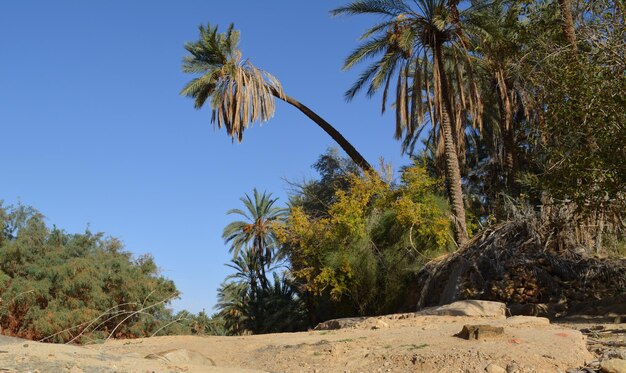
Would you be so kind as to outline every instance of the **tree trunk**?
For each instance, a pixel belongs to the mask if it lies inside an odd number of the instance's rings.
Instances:
[[[272,89],[272,94],[276,97],[288,103],[296,108],[312,120],[327,133],[358,166],[364,171],[371,172],[376,172],[373,168],[357,150],[330,124],[306,106],[288,95],[280,95],[276,90]]]
[[[605,222],[605,217],[604,210],[601,205],[600,209],[597,212],[597,229],[595,237],[595,254],[599,256],[603,248],[603,237]]]
[[[507,128],[509,129],[505,129],[505,136],[504,140],[505,148],[505,155],[504,164],[506,177],[506,181],[509,192],[516,196],[517,196],[517,192],[515,180],[516,168],[516,155],[514,131],[512,127]]]
[[[502,90],[499,90],[500,118],[500,126],[503,138],[504,152],[503,164],[506,178],[506,184],[510,192],[515,195],[515,182],[516,162],[515,139],[515,133],[511,116],[506,98],[501,96],[503,95]]]
[[[443,62],[443,52],[440,44],[433,47],[438,61],[437,65],[440,78],[440,88],[442,104],[440,123],[443,135],[446,170],[446,176],[448,183],[448,189],[450,201],[453,211],[455,223],[455,238],[459,247],[464,246],[468,239],[464,204],[460,171],[456,146],[453,140],[453,133],[450,116],[451,108],[450,97],[449,97],[447,76]]]
[[[558,0],[561,12],[562,18],[562,26],[565,37],[567,41],[571,46],[574,51],[577,49],[576,44],[576,37],[573,19],[572,10],[572,5],[571,0]]]

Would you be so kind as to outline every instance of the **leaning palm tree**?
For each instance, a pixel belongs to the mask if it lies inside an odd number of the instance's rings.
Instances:
[[[458,148],[463,136],[463,123],[469,119],[475,124],[480,122],[481,102],[470,69],[463,71],[459,68],[471,58],[466,49],[466,43],[461,37],[459,16],[450,11],[448,0],[358,0],[332,11],[333,15],[355,15],[366,14],[382,16],[382,21],[366,31],[362,36],[365,41],[345,60],[344,69],[349,69],[368,59],[377,59],[365,69],[357,81],[345,94],[349,100],[366,87],[370,97],[382,88],[383,106],[384,111],[391,81],[395,78],[396,137],[416,138],[427,121],[438,127],[443,153],[449,195],[455,220],[455,237],[458,244],[463,246],[468,238],[462,189]],[[454,72],[454,80],[450,75],[450,69]]]
[[[233,139],[242,140],[244,131],[251,123],[268,121],[275,112],[275,98],[285,101],[298,109],[324,130],[349,156],[363,171],[373,171],[372,167],[358,151],[330,124],[306,106],[283,92],[280,82],[272,75],[256,67],[247,59],[242,59],[242,53],[238,49],[239,35],[232,23],[225,33],[218,33],[218,27],[200,26],[200,40],[186,43],[184,48],[191,54],[183,58],[183,72],[201,75],[187,83],[180,94],[193,98],[197,109],[201,109],[209,98],[212,111],[211,122],[219,128],[225,127],[228,134]]]
[[[269,269],[279,245],[275,230],[277,224],[281,224],[287,215],[287,210],[274,206],[279,198],[272,198],[271,193],[259,193],[255,187],[252,199],[248,194],[239,199],[244,203],[245,209],[231,209],[226,214],[237,214],[245,219],[229,223],[224,229],[223,236],[226,243],[230,245],[230,250],[235,258],[239,256],[240,251],[245,247],[249,247],[251,257],[258,261],[258,266],[252,269],[258,271],[258,278],[263,288],[267,288],[266,268]]]

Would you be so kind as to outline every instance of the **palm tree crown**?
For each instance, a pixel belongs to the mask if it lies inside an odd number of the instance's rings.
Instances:
[[[250,246],[251,255],[257,255],[263,258],[263,264],[269,266],[273,256],[278,246],[277,238],[275,232],[275,225],[280,224],[287,215],[287,210],[274,206],[279,198],[272,198],[271,193],[259,193],[255,187],[252,198],[247,194],[240,199],[245,206],[245,210],[239,209],[233,209],[226,212],[229,214],[234,214],[242,216],[245,219],[232,222],[224,228],[223,235],[225,242],[230,244],[230,250],[236,258],[244,246]]]
[[[224,126],[231,137],[241,141],[245,130],[250,123],[257,121],[263,122],[269,120],[273,115],[275,110],[274,95],[284,97],[281,85],[277,79],[270,74],[256,67],[248,59],[242,60],[242,53],[237,49],[239,41],[239,34],[232,23],[224,34],[218,33],[218,27],[200,26],[200,41],[185,43],[185,49],[191,54],[183,58],[183,71],[187,73],[201,73],[200,77],[195,78],[185,85],[180,94],[194,98],[196,108],[201,108],[209,97],[211,97],[212,116],[211,121],[220,128]]]
[[[348,70],[368,60],[373,60],[345,95],[349,101],[367,86],[367,95],[371,97],[382,88],[382,111],[385,111],[391,83],[395,77],[396,138],[400,139],[404,135],[407,141],[418,136],[429,115],[432,125],[439,123],[445,101],[450,100],[450,115],[460,116],[467,111],[476,125],[480,125],[482,107],[476,85],[471,78],[470,56],[466,49],[467,40],[461,36],[460,24],[451,10],[449,0],[358,0],[330,12],[334,15],[348,15],[371,14],[382,16],[384,20],[366,30],[361,37],[363,41],[345,60],[343,69]],[[451,59],[456,66],[451,67],[455,79],[441,82],[439,65],[444,66]],[[459,118],[454,134],[456,139],[462,126]],[[444,87],[449,93],[447,98],[440,97]]]

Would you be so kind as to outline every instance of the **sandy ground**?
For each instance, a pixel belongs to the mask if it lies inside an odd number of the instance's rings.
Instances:
[[[83,372],[242,372],[256,371],[279,372],[483,372],[491,363],[512,372],[564,372],[567,368],[579,367],[594,359],[586,348],[586,341],[582,333],[567,326],[550,324],[547,319],[530,317],[494,318],[443,316],[392,315],[369,319],[345,329],[235,337],[219,337],[175,336],[128,340],[115,340],[85,347],[44,344],[29,341],[0,339],[0,371]],[[216,366],[148,360],[143,356],[173,349],[184,349],[196,351],[212,360]],[[485,324],[504,327],[504,335],[477,341],[466,340],[455,336],[465,324]]]

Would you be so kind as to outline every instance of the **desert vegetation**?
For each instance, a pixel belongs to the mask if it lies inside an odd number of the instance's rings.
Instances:
[[[201,25],[197,40],[186,43],[182,71],[193,76],[180,93],[192,99],[195,108],[211,107],[210,121],[237,142],[252,124],[269,121],[276,111],[276,98],[294,106],[327,134],[339,148],[327,149],[313,166],[319,176],[300,182],[285,182],[290,190],[288,200],[281,201],[269,191],[253,189],[227,212],[234,220],[224,228],[223,239],[231,254],[230,273],[219,288],[215,315],[171,312],[167,304],[179,294],[174,283],[161,275],[150,255],[133,257],[117,239],[98,233],[71,234],[45,224],[41,214],[29,206],[0,206],[0,325],[3,334],[53,342],[80,342],[168,334],[240,335],[304,330],[330,318],[393,313],[440,302],[453,261],[462,261],[468,277],[457,281],[470,284],[453,297],[492,299],[518,304],[560,303],[623,295],[626,289],[622,268],[626,268],[626,43],[625,8],[620,0],[600,0],[592,2],[497,0],[355,0],[328,11],[340,23],[344,17],[376,16],[352,51],[347,51],[343,69],[360,71],[360,76],[345,92],[347,102],[360,94],[381,100],[382,118],[412,163],[397,170],[383,162],[374,168],[334,126],[283,90],[278,78],[247,60],[238,46],[241,35],[234,26]],[[482,256],[510,258],[512,265],[496,266]],[[557,284],[565,291],[551,294],[541,289]],[[584,290],[575,281],[585,282]]]
[[[363,69],[359,79],[345,92],[348,101],[361,92],[382,98],[382,114],[389,105],[395,113],[395,137],[401,142],[401,149],[414,159],[414,165],[395,171],[384,165],[375,171],[332,150],[322,155],[314,166],[320,179],[291,184],[292,192],[283,217],[271,225],[278,277],[273,280],[294,289],[293,316],[304,317],[309,326],[320,320],[342,316],[382,314],[426,304],[433,291],[442,294],[447,275],[437,275],[437,265],[422,266],[434,258],[467,246],[482,247],[494,240],[500,241],[489,250],[506,250],[516,262],[514,268],[526,274],[503,273],[514,269],[502,267],[488,290],[468,286],[463,296],[499,300],[509,303],[538,303],[550,293],[536,284],[537,250],[549,250],[551,260],[572,279],[585,270],[576,265],[587,258],[624,258],[625,132],[624,9],[619,2],[605,1],[598,3],[487,1],[458,2],[438,0],[398,1],[359,0],[330,11],[335,16],[377,15],[379,21],[363,33],[361,43],[347,56],[343,69]],[[587,264],[596,277],[579,281],[605,283],[609,277],[613,287],[567,298],[588,299],[619,295],[625,289],[620,264],[601,267],[606,259],[595,259]],[[220,316],[251,318],[268,317],[245,309],[244,302],[258,302],[258,298],[222,294],[240,301],[219,303]],[[249,98],[238,104],[239,90],[252,94],[244,81],[228,83],[229,104],[247,106]],[[469,241],[472,236],[485,230],[497,236]],[[510,229],[529,241],[516,242]],[[223,107],[222,101],[212,101],[214,111]],[[221,292],[236,285],[233,281],[224,283]],[[532,241],[535,249],[518,252]],[[256,255],[253,244],[247,255]],[[242,263],[246,255],[232,260]],[[439,282],[423,281],[435,276]],[[223,38],[232,34],[232,24]]]

